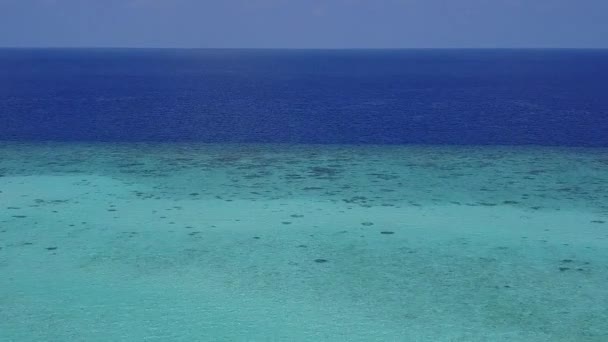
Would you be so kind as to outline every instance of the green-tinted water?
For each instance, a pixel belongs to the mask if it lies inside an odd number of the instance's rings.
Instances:
[[[492,147],[391,147],[244,145],[201,145],[31,144],[1,143],[0,154],[0,340],[13,341],[243,341],[608,341],[608,150]]]

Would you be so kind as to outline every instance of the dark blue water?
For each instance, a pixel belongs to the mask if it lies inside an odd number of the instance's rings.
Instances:
[[[349,51],[291,50],[127,50],[123,49],[75,50],[35,50],[1,49],[0,54],[0,140],[271,142],[300,143],[358,143],[493,144],[522,144],[588,146],[608,146],[608,50],[355,50]]]

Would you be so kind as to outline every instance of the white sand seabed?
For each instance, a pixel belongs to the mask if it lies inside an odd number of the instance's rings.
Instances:
[[[418,205],[368,206],[316,196],[271,197],[255,201],[234,195],[230,200],[208,196],[141,196],[153,190],[156,184],[94,174],[58,175],[5,175],[0,182],[0,341],[189,341],[196,340],[235,341],[298,340],[309,341],[605,341],[608,334],[608,247],[608,233],[603,215],[581,206],[533,210],[511,205],[468,205],[447,203]]]

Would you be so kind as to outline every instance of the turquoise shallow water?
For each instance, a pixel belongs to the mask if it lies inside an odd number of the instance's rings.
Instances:
[[[606,341],[608,337],[608,180],[608,149],[504,147],[214,145],[190,144],[25,144],[5,142],[0,145],[0,335],[1,341],[190,341],[195,340],[248,341]]]

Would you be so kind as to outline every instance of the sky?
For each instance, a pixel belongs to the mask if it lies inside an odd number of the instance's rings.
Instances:
[[[608,0],[260,0],[0,0],[0,47],[172,47],[195,48],[526,48],[608,48]]]

